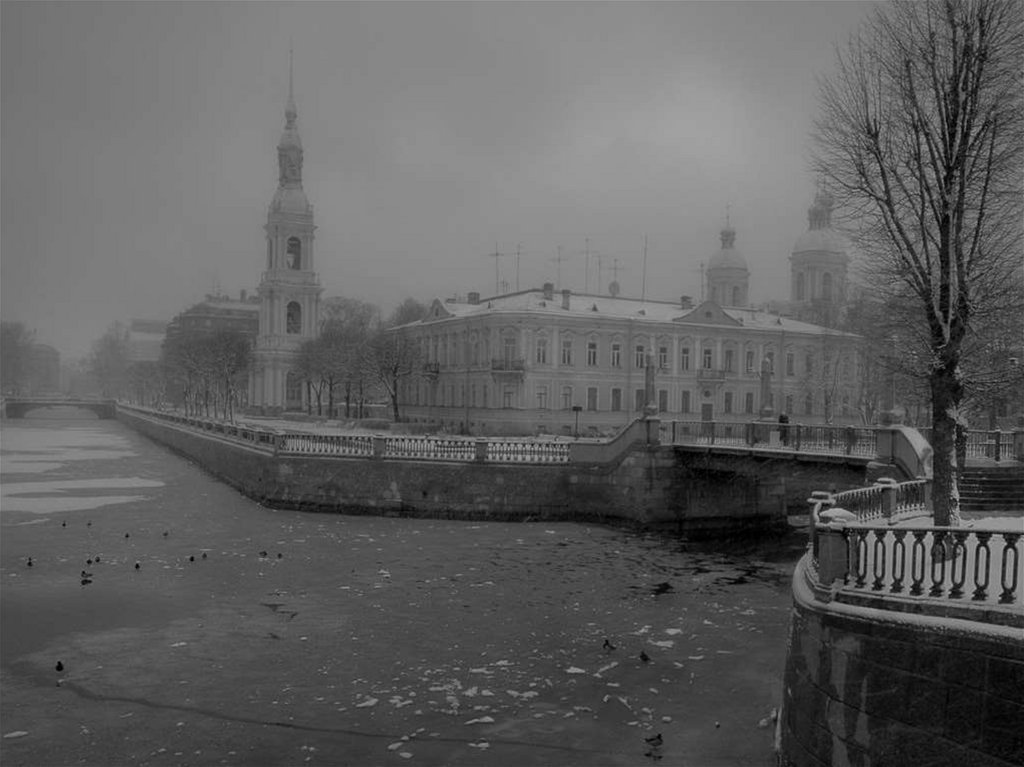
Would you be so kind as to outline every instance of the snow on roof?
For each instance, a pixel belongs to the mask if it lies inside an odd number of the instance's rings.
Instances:
[[[771,330],[807,334],[836,335],[854,337],[854,335],[751,308],[722,307],[711,301],[705,301],[695,307],[683,308],[679,303],[602,295],[570,293],[568,309],[563,308],[564,295],[556,290],[547,298],[542,289],[532,289],[482,299],[475,303],[451,299],[445,300],[435,299],[426,318],[404,327],[423,325],[448,319],[527,313],[542,316],[589,318],[600,317],[685,325],[746,327],[764,331]]]

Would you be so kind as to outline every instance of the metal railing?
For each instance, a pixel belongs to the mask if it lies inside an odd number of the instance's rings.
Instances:
[[[987,527],[945,527],[906,521],[927,512],[930,505],[930,479],[899,483],[886,479],[879,484],[835,494],[815,492],[810,500],[810,542],[805,573],[819,598],[877,608],[968,619],[1024,627],[1024,614],[1019,607],[1024,599],[1024,574],[1019,546],[1024,530]]]
[[[1024,444],[1024,440],[1015,439],[1015,433],[1011,431],[991,430],[968,430],[965,448],[965,457],[970,458],[984,458],[993,460],[997,462],[1007,460],[1024,461],[1024,455],[1019,454]],[[932,442],[932,428],[918,428],[920,432],[931,445]]]
[[[761,421],[735,422],[687,420],[661,422],[661,439],[664,444],[748,447],[762,449],[788,450],[794,452],[820,453],[874,457],[877,453],[877,434],[874,428],[864,427],[765,422]]]
[[[235,440],[282,455],[300,455],[435,461],[534,464],[554,464],[569,463],[571,459],[571,444],[564,440],[540,440],[488,439],[469,437],[450,437],[387,435],[333,435],[303,432],[284,432],[254,428],[233,423],[126,405],[125,410],[153,419]]]

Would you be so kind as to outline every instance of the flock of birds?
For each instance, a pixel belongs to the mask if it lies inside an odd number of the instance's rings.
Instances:
[[[644,738],[645,749],[644,755],[654,761],[658,761],[664,757],[661,751],[664,741],[663,736],[660,732]],[[674,591],[673,586],[668,582],[655,583],[651,588],[652,593],[655,597]],[[81,583],[83,587],[92,583],[93,573],[83,569],[81,573]],[[607,652],[617,651],[617,647],[613,644],[609,638],[604,638],[603,649]],[[649,664],[653,660],[642,648],[638,657],[643,664]],[[100,563],[101,559],[99,555],[95,555],[85,561],[87,566]],[[63,673],[66,667],[59,659],[55,666],[57,673]],[[269,558],[270,554],[267,550],[262,550],[258,552],[259,558]],[[28,567],[34,567],[33,558],[29,556],[26,563]],[[141,569],[141,563],[136,561],[133,568],[137,571]],[[201,559],[206,560],[209,555],[205,552],[201,552]],[[161,535],[165,538],[169,537],[170,531],[166,530]],[[277,552],[276,559],[283,559],[283,553]],[[195,555],[189,555],[189,562],[195,562]],[[130,539],[130,533],[125,532],[124,539]],[[64,521],[61,526],[66,529],[68,523]],[[716,721],[715,728],[720,727],[720,723]],[[86,526],[91,527],[92,523],[88,521]],[[56,685],[62,685],[59,678]]]

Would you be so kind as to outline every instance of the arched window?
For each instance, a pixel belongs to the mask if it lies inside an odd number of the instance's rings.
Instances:
[[[286,312],[286,332],[289,334],[300,334],[302,331],[301,305],[297,302],[293,301],[287,305]]]
[[[741,302],[740,301],[740,289],[737,285],[732,288],[732,299],[731,306],[739,306]]]
[[[829,273],[824,273],[822,280],[822,296],[824,300],[832,300],[832,275]]]
[[[289,269],[301,269],[301,240],[297,237],[290,237],[287,241],[286,261]]]
[[[804,300],[805,292],[805,275],[801,272],[796,275],[796,285],[795,292],[796,290],[795,300]]]

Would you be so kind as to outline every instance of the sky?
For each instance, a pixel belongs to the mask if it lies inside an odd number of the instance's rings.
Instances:
[[[265,260],[264,222],[277,182],[276,145],[283,130],[291,46],[298,124],[305,152],[304,187],[316,213],[315,265],[326,296],[343,296],[377,303],[385,314],[408,296],[423,302],[478,291],[484,296],[545,283],[593,293],[616,277],[625,295],[668,300],[700,295],[701,266],[717,249],[727,214],[751,269],[751,302],[789,298],[789,252],[806,226],[816,182],[807,168],[819,77],[833,70],[836,50],[870,14],[871,3],[833,1],[641,2],[11,2],[0,3],[0,214],[0,313],[5,321],[20,321],[65,358],[81,357],[114,321],[170,318],[212,292],[256,291]]]

